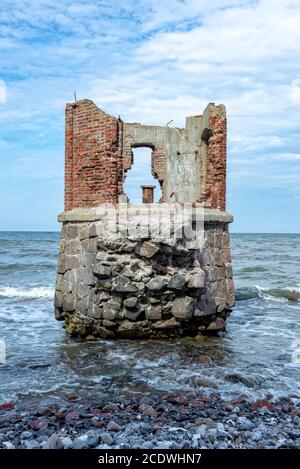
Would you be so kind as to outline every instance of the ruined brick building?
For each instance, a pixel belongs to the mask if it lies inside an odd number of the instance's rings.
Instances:
[[[56,318],[65,321],[67,332],[73,335],[109,338],[122,337],[131,338],[156,336],[160,337],[214,333],[224,329],[226,317],[234,303],[234,298],[228,225],[233,219],[226,211],[226,114],[224,105],[209,104],[202,115],[187,117],[185,129],[125,122],[102,111],[89,99],[66,105],[65,186],[65,212],[58,217],[62,224],[61,247],[58,265],[55,300]],[[152,186],[143,186],[143,204],[133,207],[130,224],[152,207],[156,210],[155,221],[150,222],[153,228],[160,219],[162,211],[168,206],[172,212],[171,231],[178,228],[178,208],[188,205],[191,210],[181,223],[184,228],[182,236],[174,241],[174,237],[157,237],[152,232],[136,235],[126,231],[120,220],[119,202],[125,203],[124,180],[133,163],[133,150],[136,146],[151,148],[151,166],[153,177],[159,181],[162,195],[159,204],[153,204]],[[195,221],[198,217],[196,207],[202,207],[202,245],[191,244],[191,240],[199,235],[195,231]],[[111,207],[115,207],[118,227],[123,226],[122,235],[116,238],[114,228],[111,232]]]

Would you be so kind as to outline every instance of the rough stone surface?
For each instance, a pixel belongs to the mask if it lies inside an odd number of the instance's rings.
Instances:
[[[132,309],[130,308],[135,308],[137,306],[138,300],[136,297],[131,297],[124,300],[124,306],[127,308]]]
[[[193,298],[186,296],[176,298],[175,299],[172,305],[172,315],[177,319],[190,319],[193,315],[195,302]]]
[[[159,247],[156,245],[147,241],[144,241],[141,246],[139,250],[138,249],[138,254],[143,257],[150,258],[151,258],[159,251]]]
[[[168,244],[149,238],[140,244],[133,239],[124,238],[111,240],[108,236],[93,235],[101,231],[102,222],[100,217],[98,221],[75,223],[72,230],[73,222],[64,222],[61,244],[64,246],[65,236],[74,236],[73,241],[79,251],[84,248],[77,245],[91,239],[96,243],[97,251],[87,264],[85,258],[72,256],[66,265],[66,255],[61,253],[56,284],[55,302],[56,318],[66,322],[66,330],[70,335],[86,337],[90,336],[106,339],[123,338],[172,337],[185,335],[216,334],[225,330],[225,319],[234,303],[234,294],[227,222],[210,222],[205,224],[204,249],[190,249],[183,243]],[[144,245],[147,250],[151,244],[152,257],[144,256],[145,252],[139,248]]]
[[[185,286],[186,280],[183,276],[179,274],[176,274],[172,276],[168,284],[168,288],[173,290],[173,289],[177,290],[181,290]]]
[[[93,272],[96,277],[101,279],[102,278],[106,278],[110,277],[111,273],[111,269],[110,266],[104,265],[100,264],[102,263],[97,263],[94,269],[94,272]]]

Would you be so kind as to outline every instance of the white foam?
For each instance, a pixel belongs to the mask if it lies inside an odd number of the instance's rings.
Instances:
[[[44,298],[52,299],[54,296],[54,287],[33,287],[29,288],[19,287],[0,287],[0,297],[13,298],[35,299]]]
[[[273,295],[268,293],[270,289],[261,287],[258,285],[256,285],[255,288],[257,291],[259,297],[269,301],[272,301],[283,302],[287,301],[285,298],[281,297],[277,297]]]
[[[300,284],[298,284],[292,287],[286,287],[286,288],[288,291],[300,293]]]

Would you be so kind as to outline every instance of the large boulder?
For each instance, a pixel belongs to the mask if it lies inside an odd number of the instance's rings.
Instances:
[[[127,278],[121,275],[118,275],[113,281],[112,286],[112,290],[117,292],[126,293],[133,293],[137,292],[137,287]]]
[[[191,288],[197,289],[201,289],[204,287],[205,279],[205,273],[203,270],[199,270],[198,272],[190,276],[192,277],[189,278],[188,287]]]
[[[165,287],[166,289],[167,284],[166,280],[162,277],[161,276],[157,276],[153,278],[147,283],[147,289],[151,291],[151,292],[155,292],[162,291]]]
[[[159,250],[159,247],[156,245],[147,241],[144,241],[141,245],[137,251],[137,252],[140,256],[148,258],[152,258]]]
[[[146,321],[131,322],[131,321],[126,320],[121,323],[121,324],[117,330],[117,334],[119,337],[126,338],[140,338],[147,337],[149,334],[149,330],[148,325]]]
[[[124,306],[129,309],[132,309],[136,307],[138,302],[138,299],[135,297],[130,297],[124,300]]]
[[[180,274],[176,274],[172,276],[168,283],[168,288],[172,290],[182,290],[184,287],[186,282],[185,278],[181,275]]]
[[[96,263],[95,267],[93,272],[96,277],[101,279],[108,278],[110,277],[111,273],[111,267],[100,263]]]
[[[207,328],[208,331],[215,331],[217,332],[225,329],[226,325],[226,324],[223,318],[219,317],[217,317],[215,321],[211,322]]]
[[[168,319],[160,323],[158,327],[160,329],[173,329],[179,326],[180,324],[174,317],[169,319]]]
[[[176,319],[180,319],[182,320],[186,319],[190,319],[193,315],[195,304],[195,303],[194,299],[188,296],[184,296],[180,297],[174,299],[172,306],[172,314]]]
[[[156,321],[156,320],[160,320],[162,317],[161,305],[148,305],[145,311],[146,319]]]

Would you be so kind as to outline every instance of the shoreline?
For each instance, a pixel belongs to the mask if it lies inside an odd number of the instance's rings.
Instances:
[[[136,448],[141,449],[225,449],[229,448],[244,449],[267,448],[271,449],[288,448],[300,448],[300,397],[295,395],[277,398],[271,396],[252,402],[244,395],[229,401],[223,400],[218,393],[206,395],[196,392],[169,392],[153,397],[129,398],[89,402],[78,400],[75,395],[69,395],[67,401],[53,402],[31,402],[15,404],[9,402],[0,404],[0,449],[13,449],[17,448],[32,449],[132,449]]]

